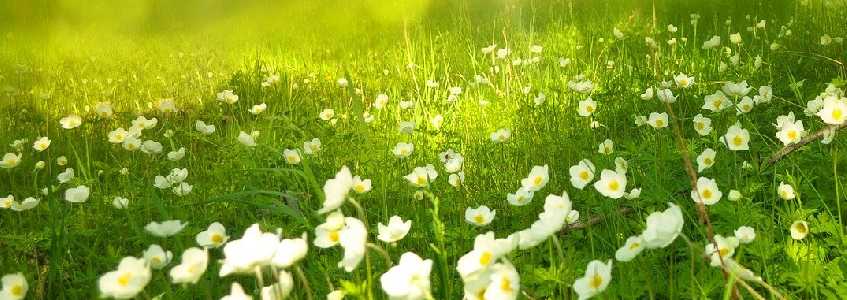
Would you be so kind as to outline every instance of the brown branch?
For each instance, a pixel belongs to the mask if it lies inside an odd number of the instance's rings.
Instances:
[[[772,154],[762,166],[761,170],[767,169],[789,154],[810,143],[819,139],[820,139],[829,134],[835,134],[839,130],[847,128],[847,123],[839,125],[830,125],[810,135],[808,135],[796,143],[785,146]]]

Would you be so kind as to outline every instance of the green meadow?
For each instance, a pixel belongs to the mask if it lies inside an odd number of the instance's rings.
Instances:
[[[587,299],[837,299],[847,298],[847,242],[844,222],[847,156],[847,44],[847,2],[835,0],[670,1],[574,0],[155,1],[0,0],[0,274],[2,299]]]

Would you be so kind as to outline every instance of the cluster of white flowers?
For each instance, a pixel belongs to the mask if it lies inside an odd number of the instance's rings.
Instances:
[[[184,181],[188,175],[188,170],[185,168],[174,168],[167,176],[156,176],[154,182],[153,186],[162,190],[169,189],[177,196],[184,196],[191,193],[193,189],[193,186]]]

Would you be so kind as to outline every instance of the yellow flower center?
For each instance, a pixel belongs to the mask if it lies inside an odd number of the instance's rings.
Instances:
[[[705,158],[703,161],[704,165],[711,165],[713,164],[713,160],[710,158]]]
[[[354,186],[354,190],[359,193],[361,193],[365,191],[365,187],[364,184],[359,183]]]
[[[594,289],[598,289],[602,284],[603,283],[603,279],[599,274],[595,274],[591,279],[590,283],[589,281],[589,286]]]
[[[806,233],[807,231],[806,225],[802,224],[797,224],[797,226],[795,226],[795,230],[800,233]]]
[[[427,178],[428,177],[419,175],[416,180],[416,184],[421,186],[426,184],[427,182]]]
[[[792,130],[787,133],[787,137],[791,140],[795,140],[796,139],[798,134],[796,130]]]
[[[579,177],[583,180],[587,181],[589,179],[590,175],[588,171],[587,171],[584,170],[579,173]]]
[[[489,265],[491,262],[493,258],[493,254],[490,252],[487,251],[480,255],[479,261],[480,265],[485,266]]]
[[[719,100],[714,100],[713,103],[712,102],[714,108],[716,108],[716,109],[721,107],[721,101]]]
[[[739,146],[742,145],[743,141],[743,139],[740,135],[736,135],[733,139],[732,141],[735,146]]]
[[[513,291],[512,287],[511,282],[508,278],[504,278],[501,280],[500,289],[505,293],[512,293]]]
[[[657,119],[655,123],[656,125],[656,127],[663,127],[664,125],[664,121],[660,119]]]
[[[713,194],[711,190],[709,189],[704,189],[701,193],[702,197],[707,199],[712,197]]]
[[[210,238],[211,241],[216,244],[221,244],[223,241],[223,236],[217,233],[213,234],[212,234]]]
[[[839,120],[843,117],[843,113],[841,109],[837,109],[837,108],[833,110],[831,114],[833,119],[835,120]]]
[[[126,273],[122,273],[117,279],[118,284],[123,287],[124,287],[128,286],[130,281],[132,277],[132,273],[128,272],[124,272]]]
[[[22,297],[24,293],[24,289],[22,285],[18,284],[19,285],[14,285],[10,290],[12,295],[18,297]]]
[[[630,244],[629,248],[630,250],[634,250],[640,247],[640,243],[636,242],[635,242],[631,244]]]
[[[729,254],[730,250],[731,249],[725,248],[721,248],[718,252],[721,257],[725,257]]]
[[[596,109],[592,106],[590,105],[586,107],[586,111],[590,113],[594,111]]]
[[[534,176],[533,182],[534,186],[540,186],[542,184],[543,180],[544,179],[540,176],[536,176],[535,178]]]
[[[619,182],[617,180],[613,180],[608,183],[608,188],[613,191],[615,191],[619,190],[620,186]]]
[[[481,215],[483,214],[476,214],[473,219],[474,219],[474,222],[478,224],[483,224],[484,222],[485,221],[483,216]]]
[[[333,242],[338,242],[340,238],[339,233],[338,231],[331,231],[329,234],[329,239]]]
[[[701,122],[697,122],[696,124],[695,122],[695,128],[698,130],[703,130],[705,126],[705,124]]]

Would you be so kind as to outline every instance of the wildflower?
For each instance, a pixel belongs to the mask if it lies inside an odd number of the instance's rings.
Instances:
[[[261,296],[262,300],[279,300],[286,299],[290,294],[293,289],[293,279],[292,275],[288,272],[283,270],[279,272],[277,276],[275,276],[278,280],[277,282],[269,286],[263,287],[261,290]]]
[[[470,224],[477,226],[484,226],[489,224],[494,218],[496,214],[496,210],[492,210],[486,206],[482,205],[477,208],[472,208],[468,207],[465,211],[465,220]]]
[[[737,98],[745,96],[751,91],[751,86],[750,88],[745,80],[740,82],[729,82],[725,83],[722,87],[722,91],[728,96]]]
[[[85,202],[89,199],[90,190],[87,186],[81,185],[76,187],[67,189],[65,192],[65,200],[72,203],[80,203]]]
[[[501,128],[492,133],[490,137],[491,140],[496,143],[504,143],[508,141],[509,140],[511,136],[511,132],[509,129]]]
[[[252,134],[247,134],[246,132],[242,131],[241,130],[238,137],[238,141],[242,144],[248,147],[254,147],[257,145],[255,140],[255,136],[257,136],[258,131],[254,131],[255,135],[251,133]]]
[[[218,93],[217,94],[217,100],[224,103],[229,104],[231,105],[235,103],[239,100],[239,96],[235,94],[232,90],[224,90]]]
[[[338,264],[339,267],[343,267],[347,272],[351,272],[357,267],[364,257],[367,243],[367,231],[362,221],[351,217],[345,217],[344,226],[339,232],[338,242],[344,250],[344,255],[342,260]]]
[[[305,154],[310,155],[315,154],[321,150],[321,146],[322,146],[321,142],[319,138],[314,138],[310,141],[308,141],[304,142],[303,149]]]
[[[430,280],[429,278],[432,267],[433,261],[429,259],[424,260],[417,255],[411,252],[405,252],[401,257],[398,265],[392,267],[386,272],[380,276],[380,281],[384,292],[388,295],[390,299],[399,299],[414,300],[431,298],[430,289]]]
[[[95,104],[95,109],[94,107],[95,114],[102,118],[106,118],[107,119],[112,117],[114,113],[113,111],[113,107],[111,103],[111,102],[106,101],[104,102],[99,102]]]
[[[122,197],[116,196],[113,200],[112,205],[117,209],[125,209],[128,207],[129,203],[129,199]]]
[[[207,250],[193,247],[183,251],[181,263],[170,270],[169,274],[174,284],[196,284],[207,268],[208,262],[208,254]]]
[[[707,148],[697,157],[698,173],[704,170],[709,168],[713,165],[715,161],[716,151],[710,148]]]
[[[582,189],[591,182],[594,178],[595,167],[592,162],[586,159],[582,159],[577,165],[571,166],[569,170],[570,178],[571,183],[575,188]]]
[[[784,122],[778,129],[780,130],[776,133],[776,137],[785,145],[788,145],[799,142],[805,135],[805,130],[801,119],[796,121],[790,121]],[[793,119],[793,114],[791,114],[791,119]],[[778,122],[779,124],[779,117]]]
[[[792,239],[801,240],[805,238],[809,233],[809,227],[807,221],[798,220],[794,221],[790,227],[790,232]]]
[[[681,231],[684,223],[683,215],[679,207],[672,203],[668,203],[669,208],[662,212],[654,212],[649,215],[646,220],[646,227],[641,236],[643,238],[645,247],[649,249],[664,248],[674,241]]]
[[[286,149],[283,151],[283,155],[287,164],[294,165],[299,164],[301,161],[301,157],[299,151],[295,149]]]
[[[744,96],[738,103],[736,106],[737,112],[737,114],[747,113],[751,111],[754,106],[754,101],[749,97],[748,96]]]
[[[180,147],[178,150],[169,152],[167,155],[168,160],[173,161],[178,161],[185,157],[186,150],[184,147]]]
[[[205,248],[217,248],[221,246],[227,242],[229,238],[226,232],[226,228],[220,223],[216,222],[211,224],[210,224],[206,230],[201,232],[196,235],[195,240],[198,245]]]
[[[414,149],[414,145],[410,143],[405,143],[401,142],[396,145],[395,146],[392,150],[392,152],[395,156],[396,157],[401,158],[405,158],[409,156],[413,153]]]
[[[597,105],[597,103],[589,97],[589,98],[583,100],[578,103],[578,114],[581,116],[586,117],[590,116],[595,112]]]
[[[752,227],[746,226],[740,226],[734,233],[735,237],[737,238],[740,243],[746,244],[750,243],[754,240],[756,236],[755,231]]]
[[[616,251],[615,256],[615,260],[625,262],[630,261],[640,253],[644,248],[644,242],[642,236],[630,236],[626,241],[624,245]]]
[[[715,112],[719,112],[727,108],[731,105],[731,102],[724,93],[720,91],[716,91],[715,93],[705,96],[704,100],[704,104],[701,108]]]
[[[626,188],[627,180],[624,174],[621,174],[611,170],[605,169],[601,171],[600,180],[594,183],[594,188],[602,195],[614,199],[619,199],[624,195]]]
[[[262,104],[258,104],[254,105],[248,110],[251,114],[256,115],[260,114],[266,111],[267,109],[267,104],[265,103],[260,103]]]
[[[0,299],[17,300],[24,299],[29,289],[29,286],[25,278],[22,273],[16,273],[12,274],[7,274],[2,277],[2,290],[0,290]]]
[[[404,222],[399,216],[392,216],[389,220],[388,225],[383,225],[382,223],[378,223],[378,231],[379,233],[377,238],[382,241],[388,243],[394,243],[402,239],[406,236],[410,229],[413,221],[409,220]]]
[[[252,226],[248,228],[240,239],[231,241],[225,245],[223,249],[224,257],[223,264],[218,275],[222,277],[235,273],[254,273],[256,268],[268,265],[275,254],[279,241],[277,234],[262,232],[257,223]]]
[[[162,152],[163,148],[162,144],[158,142],[150,140],[148,140],[143,142],[140,148],[141,151],[147,154],[158,154]]]
[[[647,122],[651,127],[656,128],[664,128],[668,126],[668,114],[666,113],[662,113],[652,112],[650,114]]]
[[[672,91],[669,89],[661,89],[656,92],[656,97],[661,101],[667,103],[673,103],[675,102],[677,97],[673,95]]]
[[[82,118],[77,115],[73,114],[65,117],[61,118],[59,122],[64,129],[73,129],[79,127],[82,123]]]
[[[521,184],[524,189],[535,192],[541,189],[546,185],[549,180],[549,169],[547,165],[542,166],[534,166],[527,177],[521,180]]]
[[[149,266],[154,269],[162,269],[171,262],[173,255],[171,251],[166,251],[159,245],[154,244],[149,246],[147,250],[144,250],[143,257]]]
[[[704,177],[699,177],[697,183],[696,190],[691,192],[691,197],[695,202],[702,203],[706,205],[712,205],[717,203],[722,197],[722,192],[718,189],[717,184],[715,180]]]
[[[612,260],[610,260],[606,263],[596,260],[592,260],[588,265],[584,277],[577,279],[573,284],[574,291],[578,294],[579,299],[588,299],[598,294],[606,289],[611,279]]]
[[[837,99],[834,97],[828,97],[823,100],[823,107],[817,112],[817,116],[821,118],[824,123],[832,125],[839,125],[844,124],[847,119],[847,98],[843,98]]]
[[[319,115],[320,120],[329,121],[334,118],[335,114],[335,111],[332,109],[328,108],[323,110],[322,110]]]
[[[688,76],[684,73],[680,73],[674,76],[674,80],[678,88],[688,88],[694,84],[694,77],[692,76]]]
[[[496,299],[513,300],[517,299],[520,289],[520,280],[519,275],[513,265],[506,263],[502,263],[492,266],[491,269],[490,282],[486,288],[482,298],[485,299]]]
[[[285,239],[281,240],[277,247],[274,255],[271,261],[271,265],[280,268],[288,268],[304,258],[308,251],[308,236],[306,232],[303,232],[300,238],[290,239]]]
[[[780,182],[780,183],[777,189],[777,195],[784,200],[791,200],[796,198],[796,194],[794,188],[790,185],[783,182]]]
[[[750,137],[749,132],[741,127],[739,123],[736,123],[728,129],[726,134],[723,137],[723,141],[727,146],[729,150],[734,151],[745,150],[749,150],[749,145],[748,145]]]
[[[9,169],[17,167],[20,163],[22,158],[22,154],[6,153],[2,158],[2,160],[0,160],[0,168]]]
[[[231,287],[231,289],[230,294],[225,296],[220,299],[223,300],[252,300],[252,297],[245,293],[245,292],[241,286],[241,285],[236,282],[234,282]]]
[[[710,266],[721,266],[723,260],[731,258],[739,244],[739,240],[735,237],[724,237],[721,235],[714,235],[714,243],[707,243],[705,246],[705,255],[710,257]]]
[[[346,166],[343,166],[333,179],[326,180],[323,190],[325,197],[322,208],[317,212],[321,214],[330,212],[340,207],[345,201],[349,192],[353,187],[354,182],[353,177],[349,170]]]
[[[33,144],[33,149],[34,149],[39,152],[41,152],[45,150],[50,146],[51,142],[49,138],[47,137],[39,137]]]
[[[720,36],[714,35],[708,40],[703,43],[702,48],[703,49],[712,49],[716,48],[720,46],[721,40]]]
[[[654,91],[652,87],[647,87],[644,93],[640,94],[640,98],[643,100],[649,100],[653,98],[654,96]]]
[[[728,198],[731,201],[739,201],[743,196],[739,191],[735,190],[730,190]]]
[[[429,185],[433,181],[437,178],[438,174],[435,169],[431,164],[424,167],[417,167],[409,174],[404,177],[414,186],[419,187],[425,187]]]
[[[199,132],[204,135],[210,135],[215,132],[216,129],[214,125],[210,124],[207,124],[201,120],[197,120],[195,123],[195,129]]]
[[[182,231],[187,224],[179,220],[168,220],[160,223],[158,222],[150,222],[144,227],[147,232],[153,235],[158,237],[165,238],[172,236]]]
[[[730,34],[730,41],[734,44],[741,44],[742,42],[742,38],[740,34],[738,33],[733,33],[735,34]]]
[[[598,147],[598,153],[608,155],[613,153],[614,151],[614,142],[610,139],[605,139]]]
[[[117,270],[109,272],[100,277],[98,285],[102,296],[118,299],[127,299],[134,298],[150,281],[152,274],[145,260],[133,257],[124,257],[119,264]]]
[[[528,204],[533,199],[534,193],[522,187],[515,192],[516,193],[511,193],[507,195],[507,201],[512,205],[518,206],[522,206]]]

